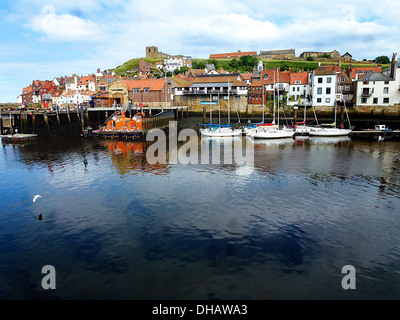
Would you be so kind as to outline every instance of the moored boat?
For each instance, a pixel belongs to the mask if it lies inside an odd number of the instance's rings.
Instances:
[[[137,139],[143,135],[143,121],[144,113],[137,113],[131,118],[126,116],[125,112],[117,111],[107,120],[105,125],[100,127],[98,131],[99,135],[105,138],[110,138]]]

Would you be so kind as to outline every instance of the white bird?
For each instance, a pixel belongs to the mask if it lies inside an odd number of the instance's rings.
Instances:
[[[37,199],[41,197],[40,195],[35,195],[33,198],[33,203],[35,203]]]

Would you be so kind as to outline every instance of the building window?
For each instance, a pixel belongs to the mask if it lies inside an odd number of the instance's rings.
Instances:
[[[347,101],[348,99],[349,101],[349,95],[345,94],[344,96],[343,94],[343,100]]]
[[[144,88],[144,93],[149,93],[150,89],[151,88]]]
[[[294,86],[292,91],[296,91],[296,88]]]
[[[362,98],[361,101],[361,103],[366,104],[367,102],[367,98]]]
[[[384,94],[388,94],[389,92],[389,87],[384,87],[383,92]]]
[[[317,103],[321,103],[322,101],[322,99],[321,98],[317,98]]]
[[[384,84],[389,84],[389,81],[385,81]]]
[[[322,88],[317,88],[317,94],[322,94]]]
[[[318,79],[318,83],[322,83],[323,78],[319,77]]]
[[[345,85],[345,91],[350,91],[350,85]]]
[[[383,98],[383,103],[389,103],[389,98]]]
[[[378,98],[373,98],[373,104],[377,104],[378,102]]]
[[[331,83],[332,79],[333,78],[329,77],[327,79],[327,83]]]
[[[341,83],[344,83],[345,81],[345,77],[341,77],[340,80]]]
[[[331,94],[331,88],[326,88],[326,94]]]
[[[325,101],[326,103],[330,103],[330,98],[326,98]]]

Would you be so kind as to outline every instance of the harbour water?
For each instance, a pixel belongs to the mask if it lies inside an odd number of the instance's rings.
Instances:
[[[114,141],[86,138],[64,137],[18,145],[3,144],[0,148],[0,204],[0,299],[323,299],[400,299],[400,142],[364,142],[347,139],[303,138],[280,141],[256,141],[254,145],[254,169],[250,174],[238,175],[234,164],[149,164],[145,157],[148,145],[138,142]],[[53,265],[56,271],[56,290],[43,290],[41,283],[44,276],[41,272],[44,265]],[[347,265],[355,266],[356,274],[356,289],[343,290],[342,285],[342,268]],[[31,201],[34,195],[42,195],[35,202]],[[41,213],[43,220],[36,219]]]

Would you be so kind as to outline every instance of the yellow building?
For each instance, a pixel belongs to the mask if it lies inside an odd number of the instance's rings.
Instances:
[[[125,80],[117,79],[115,80],[109,84],[108,88],[109,96],[109,102],[110,106],[116,106],[114,105],[123,106],[127,106],[129,105],[128,94],[128,86]]]

